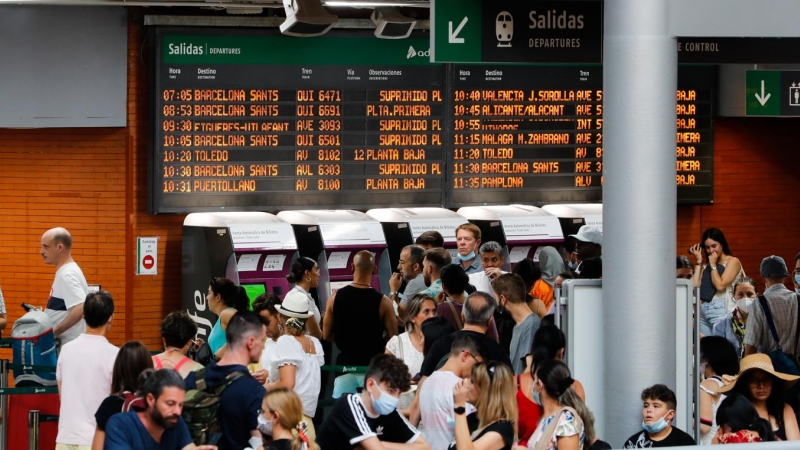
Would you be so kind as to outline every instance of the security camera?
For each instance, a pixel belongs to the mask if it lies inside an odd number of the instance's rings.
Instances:
[[[399,39],[408,37],[416,25],[416,20],[405,16],[399,13],[395,8],[389,7],[377,7],[372,13],[371,18],[376,27],[374,34],[376,37],[386,39]]]
[[[338,17],[330,13],[324,8],[319,0],[283,0],[283,4],[286,15],[286,19],[279,27],[282,34],[287,35],[303,37],[310,37],[323,35],[338,21]]]

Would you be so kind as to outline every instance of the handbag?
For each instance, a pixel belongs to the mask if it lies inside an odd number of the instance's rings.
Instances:
[[[772,336],[778,348],[768,353],[774,368],[777,372],[794,375],[800,375],[800,371],[795,360],[790,356],[783,352],[780,341],[766,297],[762,296],[758,296],[759,302],[765,314],[766,320]],[[798,308],[798,313],[800,316],[800,308]],[[799,317],[796,318],[796,322]]]
[[[700,299],[705,302],[711,301],[717,292],[716,288],[713,283],[712,278],[710,265],[706,265],[703,272],[701,279],[700,292]],[[720,277],[725,269],[725,265],[717,264],[717,270],[720,275]]]

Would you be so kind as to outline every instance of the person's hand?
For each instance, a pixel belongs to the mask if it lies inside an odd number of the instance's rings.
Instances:
[[[710,266],[715,267],[716,267],[719,256],[717,252],[715,251],[708,255],[708,261]]]
[[[696,264],[702,264],[703,259],[702,254],[702,249],[699,243],[694,245],[693,245],[689,250],[694,257],[696,262]]]
[[[467,394],[469,390],[471,384],[470,379],[466,378],[458,382],[454,387],[453,391],[454,407],[461,407],[465,406],[467,399]]]
[[[268,376],[268,372],[265,369],[261,368],[255,372],[251,372],[251,374],[259,383],[263,385],[267,380]]]
[[[389,285],[391,293],[392,292],[398,292],[402,284],[403,279],[403,275],[398,272],[394,272],[396,273],[393,273],[389,281]]]
[[[503,273],[501,269],[497,268],[488,268],[484,270],[485,275],[491,280],[493,280],[497,277],[501,275]]]
[[[435,299],[434,299],[437,304],[440,304],[446,301],[446,295],[443,291],[438,294],[437,295]]]

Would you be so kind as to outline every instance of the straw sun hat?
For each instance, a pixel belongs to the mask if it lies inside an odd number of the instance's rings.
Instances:
[[[734,389],[739,380],[748,372],[758,369],[762,370],[774,376],[779,379],[784,381],[784,388],[787,389],[793,385],[800,377],[775,371],[773,364],[769,356],[765,354],[759,353],[744,357],[740,362],[740,372],[734,377],[727,375],[723,376],[723,380],[726,384],[715,391],[721,393],[726,393]]]

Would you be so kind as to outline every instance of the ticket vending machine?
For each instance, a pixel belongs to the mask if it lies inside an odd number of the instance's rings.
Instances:
[[[301,256],[308,256],[318,249],[315,259],[320,269],[320,277],[318,292],[321,312],[325,310],[328,298],[340,288],[349,284],[353,278],[351,267],[355,254],[362,250],[369,250],[375,254],[376,268],[371,281],[372,287],[384,293],[389,292],[388,282],[391,275],[387,249],[380,223],[362,212],[351,210],[303,210],[299,211],[283,211],[278,213],[278,217],[291,224],[296,234],[297,241],[308,249],[301,251]]]
[[[466,218],[448,209],[429,207],[421,207],[419,208],[390,208],[370,209],[366,214],[380,222],[386,239],[389,253],[389,259],[392,268],[397,268],[399,257],[403,247],[414,243],[417,237],[427,231],[437,231],[443,236],[445,247],[454,259],[457,254],[455,231],[459,225],[468,222]]]
[[[192,213],[185,218],[183,228],[183,275],[182,306],[198,324],[198,337],[206,339],[216,318],[207,308],[206,295],[209,282],[212,277],[225,277],[243,286],[252,300],[261,293],[270,292],[282,298],[291,287],[285,277],[298,254],[295,238],[291,225],[276,216],[261,212],[226,212],[222,213]]]
[[[482,233],[482,243],[490,241],[496,241],[502,246],[505,259],[504,270],[510,271],[517,262],[525,258],[538,262],[538,247],[550,245],[557,247],[562,243],[564,239],[559,223],[558,218],[539,208],[532,206],[515,204],[506,206],[477,206],[460,208],[458,212],[480,228]]]

